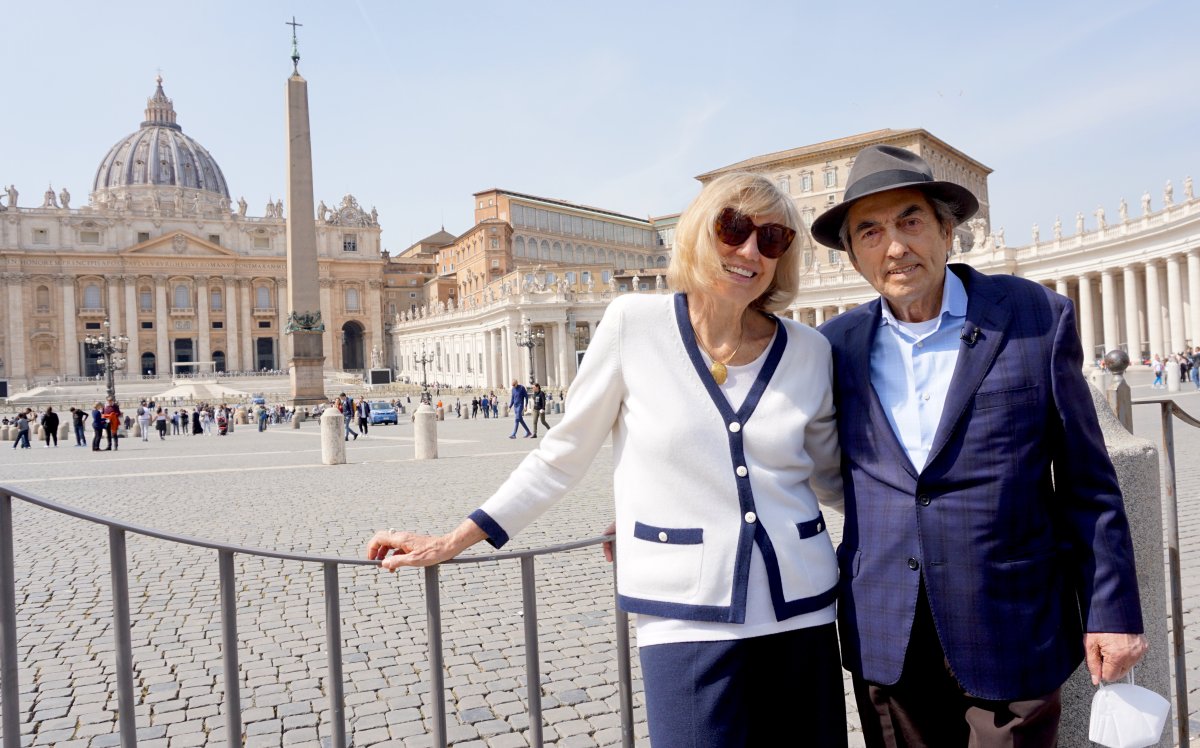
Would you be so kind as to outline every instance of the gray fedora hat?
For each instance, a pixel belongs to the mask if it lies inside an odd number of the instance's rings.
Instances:
[[[956,226],[972,216],[978,211],[978,200],[969,190],[955,183],[935,180],[927,162],[915,153],[900,147],[884,145],[875,145],[864,148],[855,156],[842,202],[829,209],[816,219],[811,228],[812,235],[817,242],[830,248],[842,249],[839,234],[849,209],[858,200],[871,195],[899,188],[919,188],[928,195],[950,203],[954,208]]]

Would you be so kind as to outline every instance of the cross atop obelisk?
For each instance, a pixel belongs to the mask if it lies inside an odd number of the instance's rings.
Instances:
[[[307,82],[298,72],[299,53],[296,44],[295,30],[298,25],[294,19],[289,23],[293,28],[293,74],[286,83],[287,153],[287,195],[288,215],[286,220],[287,298],[289,319],[286,333],[291,336],[292,354],[289,364],[293,405],[310,405],[325,401],[323,370],[323,335],[325,328],[321,313],[314,211],[311,136],[308,111]]]

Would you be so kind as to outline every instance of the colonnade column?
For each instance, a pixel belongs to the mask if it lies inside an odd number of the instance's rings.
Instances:
[[[501,372],[502,376],[499,379],[501,387],[505,387],[514,375],[512,363],[512,353],[514,342],[510,325],[506,325],[501,328]]]
[[[169,376],[173,376],[172,357],[169,349],[168,328],[170,318],[169,309],[167,305],[167,294],[166,283],[167,279],[165,275],[155,275],[154,280],[156,317],[155,321],[156,343],[156,372],[161,376],[164,372]]]
[[[243,368],[247,370],[257,370],[257,366],[254,347],[254,331],[251,314],[250,279],[239,279],[238,283],[240,292],[239,299],[239,311],[242,333],[240,337],[243,363]]]
[[[211,325],[209,319],[209,309],[211,301],[209,290],[209,278],[205,276],[197,276],[195,279],[197,290],[198,350],[197,361],[212,361],[211,348]]]
[[[1067,280],[1063,279],[1057,279],[1055,283],[1055,292],[1062,296],[1069,298],[1069,286]]]
[[[1162,323],[1162,309],[1158,267],[1152,262],[1148,262],[1145,266],[1146,292],[1146,309],[1150,350],[1151,357],[1164,354],[1164,343]]]
[[[239,334],[236,278],[226,278],[225,296],[226,364],[227,371],[241,371],[241,358],[239,354]]]
[[[133,275],[128,275],[123,277],[125,289],[125,333],[129,338],[126,356],[126,373],[131,372],[140,377],[144,372],[141,367],[140,326],[138,319],[137,276]]]
[[[24,306],[23,301],[26,277],[18,272],[5,275],[7,292],[7,329],[6,338],[8,346],[6,373],[7,377],[22,384],[26,383],[27,379],[25,352]]]
[[[1138,307],[1136,270],[1133,266],[1127,265],[1123,269],[1124,295],[1125,333],[1127,345],[1127,352],[1131,361],[1136,364],[1141,361],[1140,328],[1138,320]]]
[[[824,323],[825,319],[825,311],[823,307],[818,307],[814,309],[814,320],[815,322],[814,327],[817,327]]]
[[[1101,289],[1102,321],[1103,327],[1102,331],[1104,354],[1119,347],[1118,317],[1116,300],[1115,273],[1113,269],[1104,269],[1101,274]]]
[[[565,388],[570,380],[569,370],[570,352],[568,344],[569,338],[565,322],[556,326],[556,338],[555,342],[558,355],[558,361],[556,383],[557,388]]]
[[[494,373],[495,366],[494,361],[495,346],[494,342],[495,330],[486,330],[484,333],[484,365],[483,370],[484,380],[483,387],[486,388],[493,385],[495,380]]]
[[[1186,343],[1184,326],[1185,318],[1183,309],[1181,263],[1178,255],[1171,255],[1166,259],[1167,269],[1167,288],[1169,312],[1171,352],[1182,352]]]
[[[1200,346],[1200,250],[1193,249],[1187,255],[1188,283],[1190,308],[1188,336],[1193,347]]]
[[[107,279],[108,299],[106,307],[106,315],[110,323],[108,334],[118,335],[123,333],[132,337],[133,333],[130,328],[130,321],[126,320],[122,327],[120,316],[120,298],[119,289],[117,284],[120,276],[109,276]]]
[[[62,333],[63,358],[66,376],[77,376],[81,374],[79,353],[74,276],[63,274],[58,277],[63,295],[63,317],[64,323]]]
[[[1085,367],[1089,367],[1094,363],[1096,343],[1091,279],[1085,275],[1080,275],[1078,279],[1079,297],[1080,336]]]

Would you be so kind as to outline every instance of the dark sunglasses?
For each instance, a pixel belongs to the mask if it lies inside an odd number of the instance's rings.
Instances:
[[[796,237],[796,231],[786,226],[774,223],[756,226],[750,217],[728,206],[720,212],[714,222],[714,230],[717,237],[722,243],[732,246],[739,246],[746,242],[752,233],[757,232],[758,251],[763,256],[772,259],[779,259],[788,249]]]

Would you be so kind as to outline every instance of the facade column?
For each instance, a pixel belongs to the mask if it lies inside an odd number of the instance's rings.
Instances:
[[[108,276],[106,281],[108,296],[106,308],[106,316],[110,324],[109,330],[110,334],[119,335],[123,329],[126,334],[132,336],[128,321],[122,327],[120,315],[120,296],[118,284],[119,276]]]
[[[80,366],[78,333],[77,328],[75,276],[63,274],[59,277],[63,298],[62,327],[61,325],[64,369],[67,376],[78,376],[82,374]]]
[[[1089,369],[1095,360],[1096,338],[1091,278],[1085,275],[1080,275],[1078,279],[1079,297],[1080,335],[1085,367]]]
[[[824,307],[816,307],[814,311],[815,326],[819,326],[824,323],[825,319],[825,311]]]
[[[141,366],[140,325],[138,318],[137,275],[125,275],[123,279],[125,290],[125,333],[129,338],[129,342],[126,355],[126,373],[132,372],[138,379],[144,372]]]
[[[293,338],[286,332],[289,315],[287,304],[286,278],[279,278],[276,282],[276,308],[277,312],[276,329],[277,344],[276,357],[276,369],[286,371],[290,368],[288,363],[292,357],[291,342]]]
[[[1164,342],[1162,322],[1162,309],[1158,266],[1152,262],[1148,262],[1145,266],[1146,290],[1146,310],[1151,359],[1156,355],[1162,356],[1164,352]]]
[[[568,346],[569,336],[567,333],[566,323],[557,325],[555,330],[556,336],[555,341],[556,349],[558,353],[558,361],[556,379],[556,386],[561,389],[566,387],[570,380],[569,371],[569,363],[571,351]]]
[[[226,277],[224,300],[225,322],[225,341],[226,369],[230,372],[242,371],[241,358],[239,354],[239,334],[237,294],[237,278]]]
[[[371,351],[377,345],[382,356],[385,347],[383,343],[382,334],[384,327],[381,290],[382,282],[376,279],[368,280],[365,301],[365,310],[367,317],[366,332],[367,338],[364,342],[364,351],[365,357],[364,368],[371,369]]]
[[[1200,345],[1200,250],[1192,249],[1187,256],[1188,284],[1189,291],[1188,296],[1190,304],[1187,335],[1193,348]]]
[[[1118,319],[1115,280],[1115,273],[1112,268],[1102,270],[1101,277],[1101,293],[1103,336],[1104,353],[1117,349],[1119,345]]]
[[[205,276],[197,276],[195,280],[197,291],[197,318],[198,322],[197,341],[198,348],[197,361],[212,361],[211,334],[211,325],[209,319],[209,312],[211,301],[209,286],[209,278]]]
[[[172,358],[170,352],[168,335],[170,320],[169,309],[167,305],[167,276],[159,274],[154,276],[155,290],[155,308],[156,354],[156,373],[161,376],[164,372],[169,376],[173,376]]]
[[[6,376],[15,383],[26,384],[28,380],[27,375],[25,347],[26,331],[24,327],[25,312],[24,307],[24,291],[26,276],[18,273],[13,273],[5,276],[7,291],[7,325],[6,338],[9,352],[6,358]]]
[[[1183,351],[1186,345],[1185,328],[1185,318],[1183,306],[1183,284],[1181,270],[1181,264],[1179,255],[1171,255],[1166,259],[1167,269],[1167,288],[1170,328],[1171,352],[1176,353]]]
[[[485,331],[484,336],[484,367],[482,372],[484,377],[483,386],[485,388],[492,386],[495,380],[494,372],[495,368],[494,358],[495,352],[495,331],[490,329]]]
[[[1069,298],[1069,285],[1067,280],[1063,279],[1056,279],[1055,284],[1055,292],[1064,297]]]
[[[1137,291],[1138,287],[1136,273],[1136,269],[1131,265],[1127,265],[1123,268],[1125,331],[1127,346],[1126,350],[1132,363],[1136,365],[1141,363],[1141,332],[1139,322]]]
[[[243,366],[244,370],[257,370],[254,340],[254,328],[251,313],[251,280],[242,278],[238,282],[240,294],[239,301],[240,326],[242,333],[240,337]]]
[[[499,387],[506,387],[514,375],[514,368],[512,365],[512,357],[515,343],[510,325],[504,325],[501,330],[501,356],[502,360],[501,365],[502,368]]]
[[[325,355],[325,369],[339,369],[340,351],[334,345],[335,338],[333,326],[332,287],[333,283],[332,279],[322,277],[319,281],[320,288],[319,292],[320,308],[325,331],[322,337],[323,348]]]

